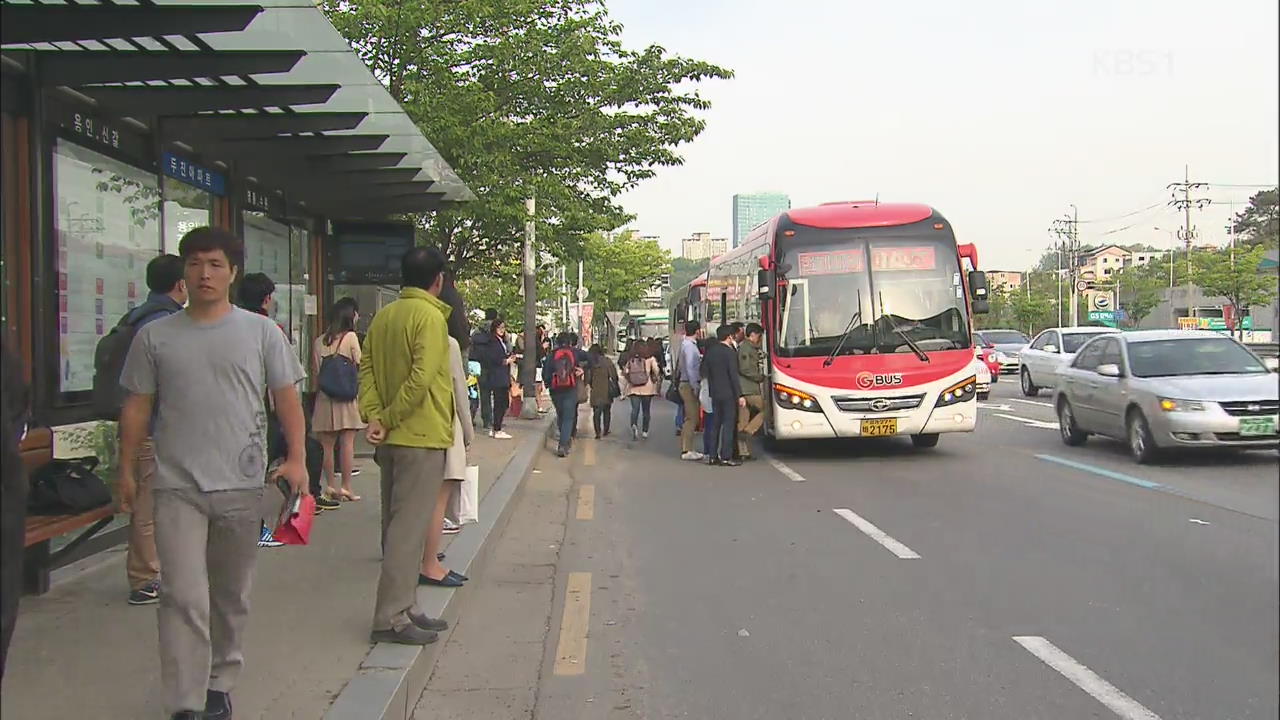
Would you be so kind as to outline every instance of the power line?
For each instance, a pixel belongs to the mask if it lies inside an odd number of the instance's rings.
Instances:
[[[1111,217],[1083,220],[1077,221],[1081,224],[1107,222],[1131,217],[1151,210],[1166,205],[1166,201],[1160,201],[1149,206],[1123,214]]]
[[[1202,183],[1205,185],[1212,187],[1237,188],[1259,188],[1268,189],[1277,187],[1278,183],[1272,182],[1273,183],[1259,184],[1237,184],[1215,183]]]

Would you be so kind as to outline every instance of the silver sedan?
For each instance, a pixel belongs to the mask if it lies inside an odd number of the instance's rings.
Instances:
[[[1140,331],[1097,337],[1084,346],[1061,375],[1054,401],[1063,441],[1072,446],[1083,444],[1091,433],[1126,440],[1136,462],[1152,462],[1164,448],[1223,447],[1253,449],[1280,448],[1277,417],[1280,412],[1280,382],[1259,357],[1232,338],[1209,331]]]

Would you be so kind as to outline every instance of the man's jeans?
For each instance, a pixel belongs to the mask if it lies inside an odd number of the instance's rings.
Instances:
[[[559,449],[566,452],[570,449],[572,442],[572,437],[577,421],[577,411],[578,405],[576,388],[562,391],[551,391],[551,398],[556,412],[559,444]]]

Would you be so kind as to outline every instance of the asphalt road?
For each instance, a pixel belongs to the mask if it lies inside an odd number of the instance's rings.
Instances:
[[[944,436],[936,449],[920,451],[901,440],[808,444],[733,470],[677,462],[670,404],[657,402],[653,436],[638,443],[626,437],[582,442],[568,462],[574,483],[535,715],[543,718],[978,719],[1161,718],[1171,720],[1276,718],[1279,622],[1276,453],[1180,457],[1155,468],[1134,465],[1120,443],[1094,439],[1082,449],[1063,446],[1046,397],[1027,403],[1007,381],[984,404],[976,434]]]

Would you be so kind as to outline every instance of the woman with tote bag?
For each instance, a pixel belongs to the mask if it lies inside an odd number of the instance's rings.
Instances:
[[[461,297],[452,283],[448,282],[439,297],[453,308],[448,319],[449,334],[447,350],[453,387],[455,413],[453,445],[446,450],[444,479],[428,529],[419,580],[420,584],[459,588],[468,577],[444,568],[441,562],[440,544],[442,540],[447,512],[467,476],[467,451],[474,438],[474,426],[469,420],[470,411],[467,387],[467,371],[460,344],[467,341],[469,329]]]

